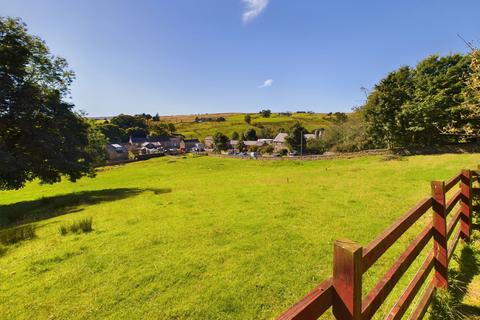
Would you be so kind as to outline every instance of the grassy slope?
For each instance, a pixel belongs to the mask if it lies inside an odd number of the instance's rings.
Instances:
[[[37,222],[37,238],[9,247],[0,260],[0,319],[60,319],[135,318],[252,319],[271,318],[283,311],[331,273],[332,241],[344,237],[366,244],[387,226],[429,192],[429,180],[449,178],[461,168],[476,167],[479,157],[472,155],[414,156],[402,161],[382,162],[378,156],[344,160],[302,162],[290,161],[267,162],[212,158],[159,159],[106,168],[94,179],[84,179],[74,184],[65,182],[47,187],[32,183],[22,190],[0,193],[0,217],[8,213],[29,212],[37,216],[69,213]],[[94,233],[60,237],[57,229],[63,223],[92,215],[94,223]],[[391,248],[365,277],[368,289],[405,246],[403,242]],[[403,237],[402,241],[415,237],[413,232]],[[388,306],[379,311],[384,315]]]
[[[255,128],[259,132],[260,129],[253,125],[262,125],[271,128],[276,132],[279,128],[287,129],[297,121],[301,122],[307,129],[311,130],[330,126],[333,123],[327,119],[324,114],[294,114],[289,117],[276,114],[272,114],[270,118],[264,118],[257,114],[252,114],[252,125],[248,125],[244,120],[245,114],[212,114],[208,115],[197,115],[200,117],[218,117],[222,116],[226,118],[226,122],[210,122],[194,123],[195,116],[181,116],[161,117],[161,121],[175,123],[178,133],[184,134],[187,137],[198,138],[202,139],[217,132],[222,132],[230,137],[233,132],[243,133],[249,128]]]

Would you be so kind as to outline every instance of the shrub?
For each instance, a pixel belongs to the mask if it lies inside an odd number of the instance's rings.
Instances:
[[[63,225],[61,227],[60,225],[59,231],[62,236],[66,235],[68,232],[68,227]]]
[[[286,149],[281,149],[279,152],[280,155],[284,156],[288,154],[288,150]]]
[[[90,216],[90,218],[86,218],[76,221],[73,222],[69,225],[64,225],[60,226],[59,231],[59,233],[63,236],[68,234],[69,232],[74,233],[82,233],[80,232],[86,233],[90,232],[93,230],[92,225],[93,220]]]
[[[265,145],[259,148],[259,152],[262,154],[269,154],[273,153],[274,149],[273,145]]]
[[[431,309],[431,320],[448,320],[465,319],[464,315],[461,311],[461,304],[458,300],[449,290],[444,289],[440,289],[435,292],[432,300]]]
[[[308,153],[315,154],[323,154],[326,150],[325,144],[323,140],[319,139],[310,139],[312,140],[308,140],[306,144],[306,150]]]
[[[27,226],[23,226],[15,228],[3,230],[0,234],[0,243],[7,244],[13,244],[24,240],[28,240],[34,238],[35,236],[35,230],[34,226],[30,225],[25,225]]]

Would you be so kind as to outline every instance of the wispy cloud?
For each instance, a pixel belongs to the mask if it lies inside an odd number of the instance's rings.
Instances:
[[[242,17],[244,23],[248,23],[249,22],[259,15],[260,15],[262,11],[264,11],[267,6],[269,2],[269,0],[242,0],[246,7]]]
[[[260,88],[264,88],[272,86],[273,82],[273,79],[267,79],[269,80],[265,80],[263,84],[257,87]]]

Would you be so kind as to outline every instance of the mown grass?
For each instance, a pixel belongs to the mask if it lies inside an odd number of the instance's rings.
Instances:
[[[475,168],[480,159],[478,154],[405,157],[402,161],[384,161],[379,157],[317,161],[275,161],[271,162],[204,157],[194,158],[161,158],[120,166],[102,168],[96,179],[82,179],[75,184],[67,182],[53,185],[30,184],[21,191],[0,192],[0,216],[8,215],[12,217],[4,227],[24,221],[34,221],[37,237],[7,247],[0,259],[0,319],[46,319],[271,319],[283,311],[332,273],[332,244],[335,239],[348,238],[365,245],[429,192],[429,180],[446,179],[463,168]],[[416,233],[431,218],[428,213],[421,221],[382,257],[365,276],[365,294],[387,269]],[[57,230],[61,225],[92,216],[96,224],[93,232],[62,237]],[[391,295],[398,295],[409,280],[407,276]],[[379,316],[386,314],[391,306],[391,300],[379,310]],[[29,220],[28,212],[36,216]],[[408,272],[411,277],[415,264]]]
[[[166,122],[171,122],[175,124],[177,132],[189,138],[196,138],[203,139],[207,136],[211,136],[220,131],[230,137],[234,131],[241,134],[250,128],[255,128],[260,134],[261,126],[272,129],[275,133],[281,128],[287,130],[296,122],[302,123],[308,130],[312,130],[320,128],[326,128],[332,125],[332,120],[327,117],[326,114],[293,114],[289,116],[273,114],[269,118],[265,118],[258,114],[251,114],[251,124],[247,124],[244,120],[245,114],[215,114],[211,115],[199,115],[199,117],[223,117],[227,120],[223,122],[206,122],[198,123],[194,122],[195,116],[187,116],[161,117],[161,121]]]

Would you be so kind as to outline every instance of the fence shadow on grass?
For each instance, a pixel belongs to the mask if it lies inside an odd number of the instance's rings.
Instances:
[[[0,228],[6,228],[16,226],[23,224],[42,220],[83,210],[82,206],[85,206],[114,201],[136,196],[144,192],[151,192],[156,195],[172,192],[170,188],[159,189],[121,188],[116,189],[110,189],[83,191],[49,197],[46,197],[31,201],[25,201],[12,204],[0,205]]]

